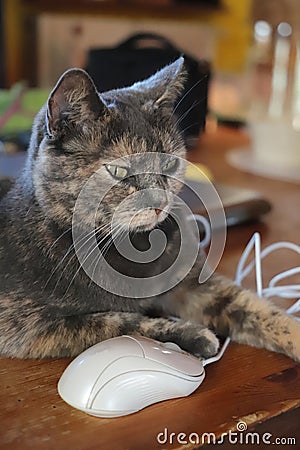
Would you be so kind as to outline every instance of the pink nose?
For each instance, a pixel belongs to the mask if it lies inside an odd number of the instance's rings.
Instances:
[[[164,208],[167,206],[167,202],[165,201],[163,201],[160,205],[160,207],[158,208],[154,208],[156,215],[159,216]]]

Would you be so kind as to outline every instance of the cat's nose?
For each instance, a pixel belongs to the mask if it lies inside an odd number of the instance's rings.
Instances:
[[[154,208],[156,215],[159,216],[164,208],[166,207],[168,203],[166,202],[168,201],[162,201],[159,206],[159,207]]]

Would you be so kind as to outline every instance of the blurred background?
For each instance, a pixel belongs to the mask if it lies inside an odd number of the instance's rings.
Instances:
[[[1,0],[1,87],[8,87],[21,79],[27,80],[30,86],[48,86],[53,84],[62,71],[71,66],[85,66],[87,51],[90,47],[112,46],[134,32],[146,30],[161,33],[181,48],[199,58],[205,58],[210,60],[216,71],[240,71],[244,69],[254,35],[254,23],[259,20],[265,20],[273,27],[273,33],[280,22],[288,22],[296,29],[300,22],[300,1],[294,0],[109,0]]]
[[[74,66],[86,68],[89,63],[90,49],[113,48],[132,34],[143,32],[157,33],[170,41],[179,53],[185,53],[200,63],[206,62],[210,68],[205,71],[210,74],[204,81],[207,85],[203,91],[208,98],[205,105],[206,111],[199,109],[199,133],[204,130],[204,121],[208,116],[207,129],[212,130],[218,122],[240,127],[259,118],[284,119],[299,132],[300,126],[300,60],[299,56],[300,0],[0,0],[0,20],[1,24],[0,45],[0,138],[17,130],[29,130],[34,114],[45,101],[50,90],[64,70]],[[28,132],[24,137],[25,147],[28,140]],[[296,136],[287,136],[292,142]],[[250,132],[255,136],[256,130]]]

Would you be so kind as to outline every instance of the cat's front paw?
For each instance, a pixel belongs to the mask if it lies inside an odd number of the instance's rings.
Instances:
[[[208,358],[214,356],[218,352],[219,346],[219,342],[217,338],[214,333],[207,328],[201,328],[203,329],[190,330],[189,337],[186,336],[184,342],[182,344],[185,350],[197,357],[204,358]]]
[[[213,356],[217,354],[219,347],[219,341],[215,334],[208,329],[203,329],[195,339],[193,345],[192,353],[196,356],[204,358],[208,358]]]

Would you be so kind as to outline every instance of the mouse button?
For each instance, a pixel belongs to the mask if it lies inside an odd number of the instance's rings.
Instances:
[[[191,355],[184,352],[179,352],[170,348],[166,348],[164,344],[153,341],[143,345],[143,349],[146,357],[147,357],[176,370],[190,376],[199,376],[203,371],[203,365],[201,360]]]
[[[158,344],[156,345],[161,345],[162,343],[156,340],[140,335],[137,335],[133,336],[127,336],[133,339],[139,344],[142,349],[144,349],[144,346],[153,345]]]
[[[107,359],[112,360],[116,357],[120,356],[124,354],[129,354],[143,356],[143,352],[140,345],[134,340],[128,336],[124,335],[113,338],[105,340],[94,345],[83,352],[80,356],[85,357],[93,356],[95,355],[103,357],[107,357]]]
[[[144,354],[143,347],[141,341],[146,340],[150,340],[150,339],[142,337],[142,336],[125,335],[122,336],[130,339],[136,343],[134,344],[137,344],[143,353],[143,356],[145,356]],[[153,342],[155,342],[154,340]]]
[[[142,348],[133,340],[126,336],[120,336],[118,337],[112,338],[101,342],[89,348],[76,358],[80,359],[82,365],[87,367],[90,372],[95,374],[94,377],[94,382],[101,372],[115,360],[124,356],[128,356],[129,355],[143,357],[144,355]]]
[[[77,358],[70,363],[61,376],[58,383],[57,387],[59,395],[61,396],[63,400],[70,404],[75,404],[82,407],[86,406],[90,393],[94,383],[95,377],[95,373],[89,369],[91,368],[83,364],[81,359],[77,357]]]
[[[177,351],[177,352],[186,354],[188,353],[183,350],[176,344],[172,342],[165,342],[161,344],[163,345],[162,346],[166,349]]]

